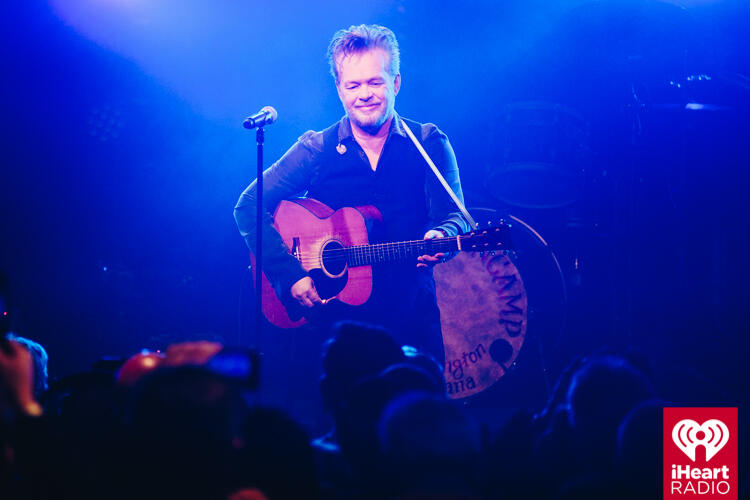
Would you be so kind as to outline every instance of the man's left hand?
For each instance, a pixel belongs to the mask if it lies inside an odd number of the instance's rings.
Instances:
[[[443,253],[438,253],[433,255],[423,255],[418,258],[417,267],[432,267],[436,264],[443,261],[445,254]],[[445,236],[443,232],[438,230],[430,230],[424,235],[424,239],[426,240],[438,238],[442,238]]]

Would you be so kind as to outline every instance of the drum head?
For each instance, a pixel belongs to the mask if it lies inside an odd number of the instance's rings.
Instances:
[[[455,399],[464,398],[481,393],[496,384],[500,378],[516,368],[529,334],[544,335],[534,340],[544,341],[548,348],[555,348],[564,325],[565,311],[565,297],[564,282],[556,258],[542,237],[523,221],[511,215],[492,210],[475,208],[469,210],[482,227],[496,225],[502,220],[510,224],[514,251],[492,253],[462,252],[447,262],[435,267],[434,272],[446,356],[445,373],[448,394]]]
[[[504,253],[492,253],[462,252],[451,260],[435,268],[438,302],[441,312],[441,322],[446,356],[445,373],[448,394],[453,398],[462,398],[481,392],[495,383],[515,360],[524,342],[526,332],[528,308],[526,293],[520,274],[508,255]]]

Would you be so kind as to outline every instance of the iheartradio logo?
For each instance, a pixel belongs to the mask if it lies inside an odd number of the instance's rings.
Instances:
[[[664,407],[663,412],[663,500],[697,499],[704,500],[737,500],[738,496],[738,409],[734,407]],[[705,453],[698,450],[702,447]]]
[[[710,461],[729,441],[729,429],[721,420],[715,419],[708,420],[699,425],[697,422],[691,419],[685,419],[680,421],[673,427],[672,434],[672,439],[676,446],[694,462],[696,459],[696,448],[700,445],[704,445],[706,452],[706,461]]]

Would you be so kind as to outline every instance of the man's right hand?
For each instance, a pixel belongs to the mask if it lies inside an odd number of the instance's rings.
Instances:
[[[327,303],[320,298],[315,288],[313,280],[308,275],[292,285],[291,290],[291,294],[299,303],[305,307],[311,308],[318,304],[323,304]]]

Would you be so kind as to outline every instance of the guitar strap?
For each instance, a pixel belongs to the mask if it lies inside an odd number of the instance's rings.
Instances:
[[[402,117],[401,119],[401,124],[407,134],[442,185],[445,189],[452,200],[469,223],[472,229],[477,229],[477,224],[473,219],[462,202],[460,201],[436,166],[415,136]]]

